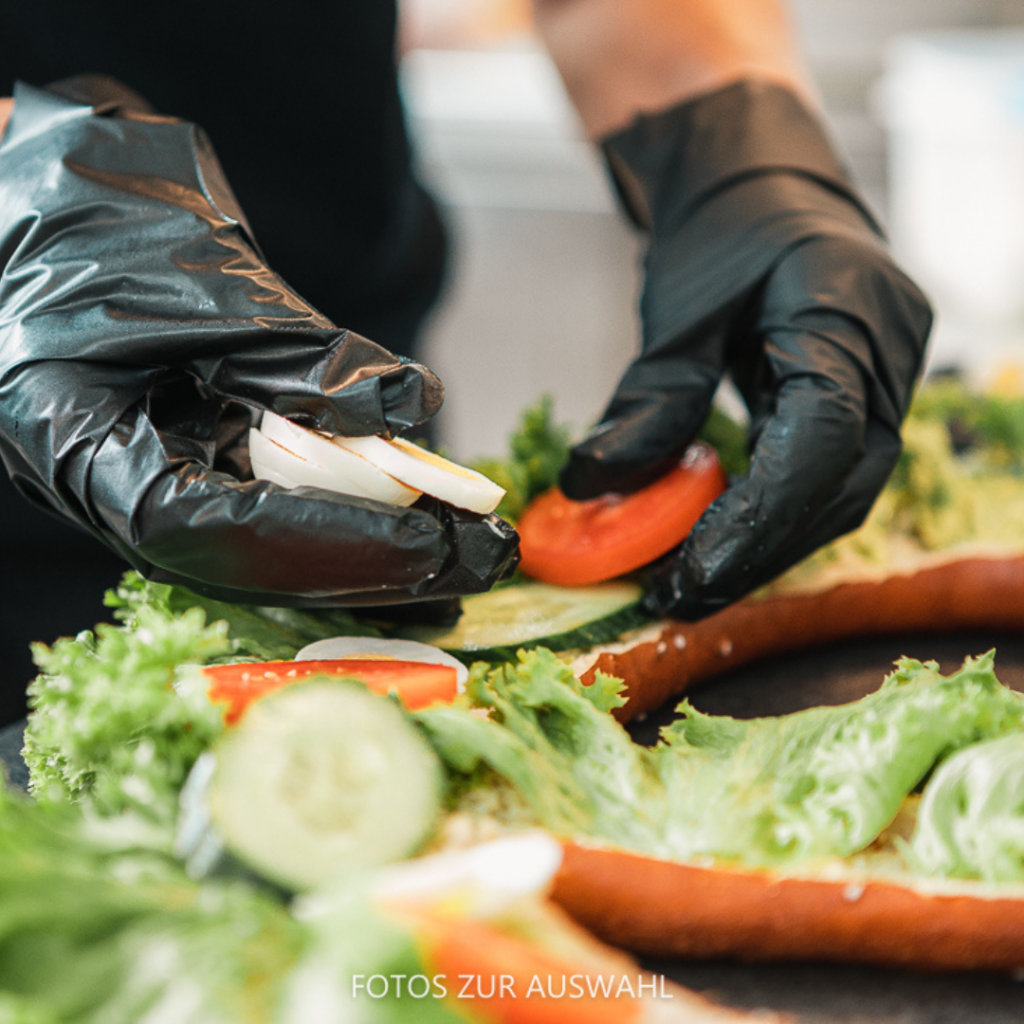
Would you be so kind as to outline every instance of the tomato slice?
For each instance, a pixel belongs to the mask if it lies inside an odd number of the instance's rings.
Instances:
[[[209,681],[207,695],[211,702],[227,704],[223,717],[226,724],[233,725],[240,719],[250,704],[261,696],[285,686],[316,676],[355,679],[365,684],[370,690],[382,694],[395,693],[407,709],[414,710],[438,701],[451,702],[458,693],[457,672],[450,666],[397,660],[352,658],[323,661],[284,661],[207,666],[202,670]]]
[[[611,494],[583,502],[572,501],[556,488],[543,494],[530,504],[517,524],[521,542],[521,569],[537,580],[564,586],[581,586],[604,581],[642,567],[680,544],[709,504],[725,490],[727,480],[714,450],[697,442],[689,447],[677,465],[654,483],[630,495]]]
[[[447,1003],[463,1011],[471,1021],[489,1024],[637,1024],[644,1015],[644,1003],[633,991],[620,990],[622,974],[616,961],[597,969],[594,963],[580,962],[538,946],[521,935],[502,930],[498,925],[465,917],[420,911],[411,921],[428,974],[447,980]]]

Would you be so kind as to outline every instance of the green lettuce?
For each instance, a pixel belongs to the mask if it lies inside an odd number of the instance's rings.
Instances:
[[[128,572],[118,587],[106,596],[106,604],[115,609],[114,616],[132,629],[136,624],[141,610],[158,611],[169,619],[180,616],[194,608],[202,609],[207,622],[225,621],[229,648],[221,660],[289,660],[303,647],[316,641],[341,635],[356,636],[381,636],[380,631],[341,608],[317,610],[233,604],[198,595],[187,588],[149,582],[134,572]]]
[[[946,426],[958,449],[969,449],[985,461],[1024,470],[1024,397],[1016,394],[1001,394],[981,392],[969,388],[955,376],[934,378],[919,390],[911,407],[910,417],[922,421],[936,421]]]
[[[592,687],[582,686],[566,664],[545,648],[520,652],[518,662],[490,670],[482,662],[473,666],[467,686],[467,698],[490,713],[486,718],[456,706],[433,706],[415,715],[435,749],[453,772],[463,777],[463,790],[497,777],[512,785],[537,823],[557,834],[597,835],[624,846],[647,850],[656,840],[664,810],[664,796],[652,764],[608,711],[622,704],[620,681],[599,673]]]
[[[980,740],[1019,731],[1024,723],[1024,699],[995,680],[991,654],[967,662],[959,672],[944,678],[935,664],[903,659],[877,692],[851,704],[811,709],[787,716],[744,721],[699,713],[685,702],[678,707],[682,717],[663,731],[661,743],[650,749],[638,746],[606,711],[620,703],[617,682],[602,676],[593,687],[583,687],[552,653],[537,650],[520,653],[518,663],[491,670],[477,665],[470,676],[469,697],[489,712],[485,719],[456,708],[429,708],[416,716],[439,753],[461,784],[456,793],[497,785],[511,788],[535,822],[559,834],[593,838],[658,856],[682,859],[707,856],[759,865],[784,865],[811,858],[849,855],[869,845],[893,819],[903,801],[943,757]]]
[[[569,452],[569,430],[563,425],[556,424],[553,419],[553,401],[550,395],[545,395],[523,412],[519,423],[509,438],[509,455],[505,458],[482,458],[475,461],[473,467],[505,489],[506,493],[496,510],[497,514],[515,524],[531,500],[557,484],[559,472],[567,461]]]
[[[30,711],[24,753],[34,794],[43,799],[87,800],[99,813],[116,814],[129,808],[166,824],[175,818],[178,792],[192,764],[222,730],[220,712],[210,704],[195,666],[229,661],[290,659],[309,642],[338,635],[380,635],[341,609],[321,611],[234,605],[202,597],[184,588],[148,582],[132,571],[107,598],[118,622],[55,641],[52,647],[37,643],[32,650],[41,674],[29,685]]]
[[[0,1021],[4,1024],[138,1024],[143,1021],[194,1024],[326,1024],[358,1019],[363,1024],[453,1024],[464,1019],[438,998],[411,999],[393,984],[387,998],[353,995],[356,976],[431,974],[416,940],[407,928],[382,916],[371,904],[368,879],[360,874],[339,879],[327,890],[307,894],[297,908],[287,907],[275,892],[246,881],[219,879],[197,882],[187,877],[179,863],[150,845],[150,831],[139,818],[97,819],[66,803],[42,804],[0,787]]]
[[[99,624],[95,631],[56,641],[52,647],[34,644],[34,656],[41,673],[29,686],[30,713],[25,739],[24,757],[29,768],[32,792],[41,799],[87,799],[100,813],[115,814],[130,808],[148,817],[170,823],[176,812],[177,793],[194,761],[222,728],[219,711],[210,704],[201,685],[175,689],[183,664],[203,664],[223,658],[232,652],[225,623],[207,624],[203,610],[194,607],[176,615],[158,607],[139,606],[128,625]]]
[[[937,762],[958,748],[1020,729],[1024,723],[1024,702],[1018,694],[1000,684],[993,673],[993,654],[967,660],[961,670],[945,678],[934,664],[903,658],[878,691],[848,705],[813,708],[786,716],[742,721],[703,715],[683,703],[683,717],[663,731],[664,743],[654,751],[670,798],[668,846],[676,857],[706,854],[764,864],[786,863],[810,857],[847,856],[869,845],[893,819],[907,795],[917,787]]]
[[[43,804],[0,790],[0,1020],[75,1022],[79,1024],[135,1024],[143,1020],[172,1020],[179,1024],[272,1024],[282,983],[306,945],[303,931],[277,899],[246,885],[222,883],[197,884],[186,877],[179,865],[148,846],[149,834],[83,817],[79,809],[65,804]]]
[[[1024,881],[1024,733],[1014,733],[960,750],[940,766],[925,787],[920,804],[914,833],[907,850],[908,859],[916,871],[941,876],[982,879],[992,882]]]

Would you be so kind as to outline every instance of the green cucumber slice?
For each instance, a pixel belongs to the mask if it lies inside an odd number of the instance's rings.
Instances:
[[[517,649],[544,646],[555,651],[583,648],[616,640],[622,633],[646,624],[651,619],[638,607],[642,592],[640,585],[626,582],[613,582],[586,587],[568,588],[535,582],[498,587],[490,592],[463,598],[463,614],[454,628],[411,626],[399,631],[399,636],[435,645],[465,660],[512,661]]]
[[[287,688],[253,703],[237,726],[227,731],[213,748],[213,758],[199,761],[183,795],[183,812],[177,844],[193,876],[224,867],[223,851],[266,880],[293,891],[309,889],[344,871],[391,862],[410,855],[425,841],[440,813],[443,779],[437,755],[394,702],[373,694],[356,683],[316,680]]]

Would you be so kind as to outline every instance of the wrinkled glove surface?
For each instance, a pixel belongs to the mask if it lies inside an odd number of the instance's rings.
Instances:
[[[722,377],[731,376],[751,412],[751,470],[709,508],[682,547],[654,567],[648,602],[652,611],[691,619],[707,615],[771,579],[825,543],[861,524],[899,457],[900,429],[922,362],[931,319],[928,302],[888,256],[880,230],[850,185],[815,117],[787,89],[747,80],[638,121],[603,142],[606,155],[626,206],[649,235],[641,309],[643,353],[629,366],[596,430],[574,450],[560,482],[568,496],[582,500],[609,491],[632,491],[663,473],[699,429]]]
[[[442,385],[430,372],[330,323],[268,269],[204,134],[193,125],[153,114],[138,96],[111,79],[85,75],[41,90],[19,85],[0,159],[0,452],[18,489],[35,504],[78,521],[151,579],[181,583],[223,599],[265,603],[373,604],[458,595],[486,589],[515,564],[516,534],[495,516],[477,516],[425,498],[411,509],[305,488],[289,491],[251,478],[245,441],[252,409],[270,409],[327,430],[352,435],[395,435],[430,418],[442,403]]]

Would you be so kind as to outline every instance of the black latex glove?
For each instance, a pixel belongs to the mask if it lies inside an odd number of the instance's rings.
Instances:
[[[415,508],[400,508],[305,487],[290,491],[251,479],[245,442],[250,408],[268,409],[347,435],[396,434],[428,419],[442,402],[442,386],[430,372],[330,323],[276,276],[263,260],[204,134],[193,125],[152,114],[140,98],[110,79],[87,75],[41,90],[19,85],[0,157],[0,449],[17,488],[38,505],[76,520],[152,579],[180,583],[224,599],[268,603],[384,603],[486,590],[516,562],[516,535],[505,522],[423,499]],[[316,231],[316,223],[295,224],[295,232]],[[280,145],[295,144],[283,131]]]
[[[709,508],[681,548],[654,568],[648,603],[653,611],[692,619],[708,614],[774,577],[819,547],[861,523],[897,461],[901,445],[899,431],[921,364],[932,317],[926,299],[890,259],[878,227],[848,182],[816,118],[787,89],[762,83],[744,81],[659,114],[643,117],[603,142],[606,155],[628,209],[650,233],[642,301],[643,353],[629,366],[597,429],[574,450],[560,484],[575,499],[636,489],[664,472],[703,423],[720,380],[729,373],[749,406],[752,422],[750,471]]]

